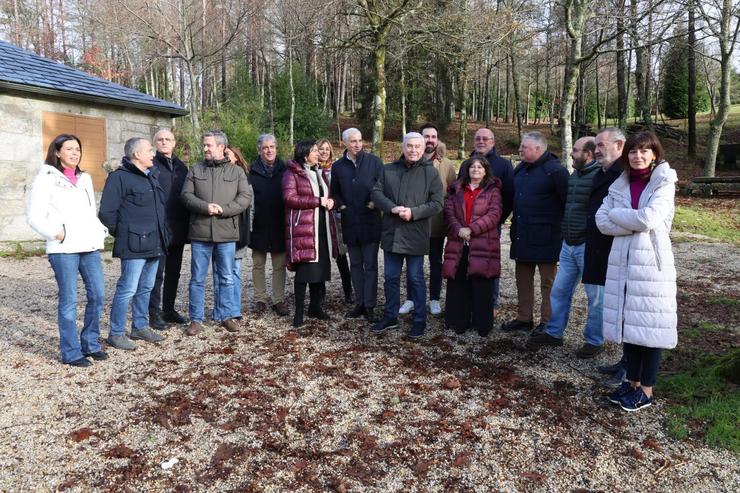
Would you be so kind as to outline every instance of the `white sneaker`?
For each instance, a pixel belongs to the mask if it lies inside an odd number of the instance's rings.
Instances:
[[[399,310],[399,314],[401,315],[405,315],[411,313],[414,309],[414,302],[410,300],[406,300],[402,305]]]
[[[440,314],[442,310],[441,307],[439,300],[430,300],[429,305],[429,310],[432,315],[436,316]]]

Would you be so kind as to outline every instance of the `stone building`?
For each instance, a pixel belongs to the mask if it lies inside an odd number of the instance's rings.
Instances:
[[[57,134],[70,133],[80,137],[83,147],[81,168],[92,175],[96,191],[101,192],[107,174],[103,166],[120,162],[125,141],[131,137],[140,136],[150,138],[157,129],[172,127],[174,118],[187,114],[186,110],[177,105],[91,75],[26,51],[6,42],[0,41],[0,140],[3,144],[0,159],[0,241],[19,241],[39,239],[26,223],[25,212],[27,193],[34,177],[44,160],[49,143]]]

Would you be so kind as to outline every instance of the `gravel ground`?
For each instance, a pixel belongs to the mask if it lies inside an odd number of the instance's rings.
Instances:
[[[607,404],[594,365],[617,360],[620,348],[611,345],[595,362],[575,359],[586,302],[580,287],[565,346],[532,353],[524,350],[524,334],[508,335],[496,330],[486,339],[443,333],[441,320],[430,319],[428,334],[420,343],[404,339],[405,328],[379,337],[370,336],[364,323],[343,320],[338,275],[329,287],[328,309],[335,319],[328,323],[313,321],[297,331],[290,328],[288,318],[246,316],[239,333],[232,335],[213,325],[198,337],[186,338],[179,327],[171,327],[160,345],[142,343],[134,353],[110,350],[111,358],[88,369],[73,369],[57,362],[56,286],[46,258],[0,259],[0,352],[0,491],[493,491],[739,491],[740,467],[736,456],[692,440],[676,441],[665,435],[665,404],[630,415]],[[740,264],[740,249],[729,244],[675,243],[680,282],[699,282],[708,294],[736,293]],[[515,314],[512,263],[505,261],[502,283],[503,308],[499,323]],[[106,299],[111,301],[120,265],[105,254]],[[109,305],[101,323],[107,336]],[[179,302],[186,302],[187,274]],[[706,275],[707,265],[723,275]]]

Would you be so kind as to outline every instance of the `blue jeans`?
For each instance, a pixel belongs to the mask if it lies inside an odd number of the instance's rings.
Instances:
[[[80,253],[64,253],[48,254],[48,260],[54,272],[59,290],[58,307],[58,327],[60,338],[60,349],[62,361],[66,363],[82,358],[84,354],[93,353],[102,350],[98,340],[100,333],[100,319],[104,304],[104,280],[100,255],[98,251]],[[86,290],[87,300],[82,331],[78,335],[77,326],[77,302],[78,272],[81,276]]]
[[[219,295],[214,297],[214,304],[213,319],[218,321],[241,317],[239,300],[234,300],[233,274],[235,259],[235,242],[215,243],[209,242],[191,241],[191,248],[192,255],[191,264],[191,279],[189,285],[189,315],[192,322],[202,323],[205,316],[205,281],[212,259],[214,266],[214,285],[218,291]]]
[[[545,331],[553,337],[562,338],[567,326],[574,292],[582,278],[584,261],[585,244],[576,245],[572,246],[563,241],[560,253],[558,270],[552,287],[550,299],[552,310],[552,314]],[[587,343],[596,346],[600,346],[604,344],[602,327],[603,305],[603,286],[588,284],[584,284],[588,305],[587,318],[583,333],[584,338]]]
[[[233,294],[234,298],[240,305],[240,314],[237,318],[241,318],[241,298],[242,294],[241,273],[242,258],[235,258],[234,265],[232,272],[233,284]],[[219,299],[220,297],[218,283],[214,283],[213,289],[214,295],[214,299]],[[215,260],[212,265],[214,270],[216,269]],[[214,310],[213,319],[217,319],[215,315],[215,307]]]
[[[400,306],[400,278],[404,259],[406,260],[409,297],[414,303],[413,321],[425,323],[426,319],[426,289],[423,271],[424,255],[412,255],[400,254],[384,251],[384,285],[385,299],[384,318],[388,320],[397,319]]]
[[[112,303],[110,318],[110,336],[124,335],[129,304],[132,304],[132,330],[139,330],[148,327],[148,308],[150,295],[155,283],[156,275],[159,262],[159,257],[140,259],[121,259],[121,274],[116,286],[116,290]]]

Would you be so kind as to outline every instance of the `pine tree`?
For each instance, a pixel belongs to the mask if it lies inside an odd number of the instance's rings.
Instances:
[[[686,118],[688,114],[688,82],[689,78],[687,61],[689,52],[688,52],[687,36],[682,36],[673,39],[662,62],[664,66],[662,85],[662,112],[670,118]],[[697,87],[696,104],[697,112],[707,111],[709,107],[709,98],[705,83],[697,79]]]

